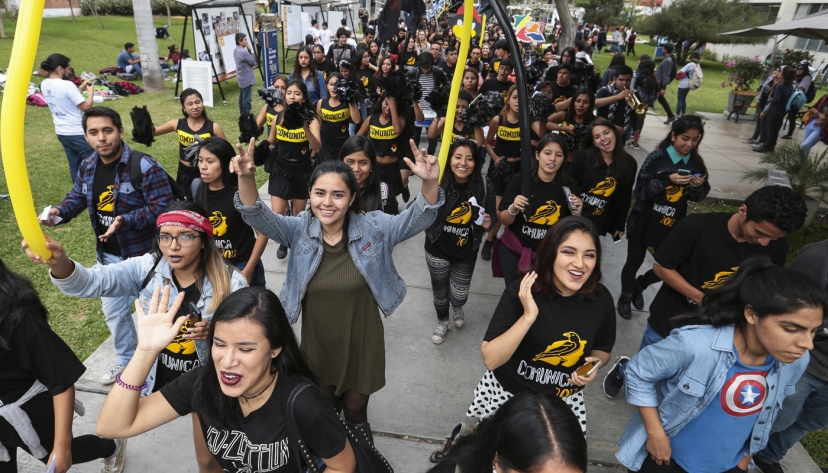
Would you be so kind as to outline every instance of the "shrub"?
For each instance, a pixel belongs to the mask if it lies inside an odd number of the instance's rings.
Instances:
[[[777,55],[772,65],[773,69],[775,69],[782,65],[797,66],[802,60],[806,60],[812,64],[814,63],[814,55],[809,53],[808,51],[786,50],[777,54]]]
[[[705,60],[714,62],[718,62],[718,58],[716,53],[710,49],[706,49],[702,52],[701,56],[702,60]]]
[[[758,55],[753,59],[743,56],[736,56],[726,63],[727,72],[730,80],[722,82],[722,87],[731,87],[735,90],[752,90],[754,82],[761,78],[765,70],[765,66],[764,62],[760,60]]]
[[[100,15],[109,15],[130,16],[134,15],[133,8],[131,0],[95,0]],[[167,12],[164,0],[151,0],[152,13],[156,15],[166,15]],[[182,16],[186,14],[186,5],[172,0],[170,7],[171,15]],[[81,7],[83,16],[92,16],[92,9],[91,0],[81,0]]]

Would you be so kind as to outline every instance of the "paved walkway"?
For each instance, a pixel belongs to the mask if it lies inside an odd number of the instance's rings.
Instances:
[[[385,388],[372,396],[369,408],[369,421],[378,433],[377,446],[399,473],[423,473],[429,468],[428,455],[456,423],[466,421],[465,413],[472,399],[472,392],[485,370],[480,353],[480,344],[493,310],[503,290],[503,280],[492,278],[489,264],[479,259],[465,310],[467,323],[462,330],[452,329],[443,345],[433,345],[429,339],[436,320],[432,304],[429,278],[423,256],[423,236],[419,235],[398,246],[394,253],[395,265],[407,284],[408,293],[402,305],[390,318],[385,319],[387,368]],[[740,182],[741,173],[755,166],[759,156],[740,142],[752,132],[752,123],[733,124],[718,116],[709,115],[701,153],[709,167],[714,198],[742,199],[759,185]],[[604,366],[594,384],[586,389],[588,440],[591,473],[619,472],[615,458],[616,444],[634,410],[622,397],[610,401],[603,395],[600,384],[606,371]],[[182,418],[150,433],[128,440],[126,472],[158,471],[171,468],[195,471],[190,418]],[[110,338],[84,363],[90,368],[78,384],[78,397],[86,404],[87,416],[75,420],[75,434],[91,433],[106,391],[96,380],[115,358]],[[619,320],[614,356],[635,354],[648,317],[647,311],[634,311],[632,321]],[[626,244],[614,245],[610,238],[604,238],[603,283],[617,299],[620,289],[620,271],[626,256]],[[652,115],[646,122],[640,150],[633,152],[640,165],[649,150],[654,149],[670,128]],[[276,244],[270,243],[263,257],[269,287],[278,293],[285,277],[286,261],[276,259]],[[789,472],[820,473],[819,469],[798,444],[783,462]],[[44,469],[29,456],[21,472],[40,472]],[[72,471],[95,472],[100,470],[99,463],[75,466]],[[653,287],[644,292],[648,307],[658,288]],[[412,196],[419,192],[419,180],[411,178]],[[651,267],[652,259],[648,253],[644,269]]]

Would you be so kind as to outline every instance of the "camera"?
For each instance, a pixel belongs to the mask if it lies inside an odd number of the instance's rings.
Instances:
[[[261,99],[265,100],[270,107],[274,107],[282,101],[282,94],[281,89],[275,88],[268,88],[266,89],[258,89],[258,94]]]

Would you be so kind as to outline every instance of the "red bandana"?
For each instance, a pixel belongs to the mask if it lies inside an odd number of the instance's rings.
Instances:
[[[206,233],[209,237],[213,238],[213,227],[207,218],[195,212],[187,210],[177,210],[164,213],[158,217],[156,227],[159,228],[163,225],[175,226],[188,228],[199,232]]]

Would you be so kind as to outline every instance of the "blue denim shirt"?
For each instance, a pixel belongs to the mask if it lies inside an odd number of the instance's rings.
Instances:
[[[626,365],[626,394],[628,403],[642,407],[658,407],[660,419],[668,438],[672,438],[685,426],[694,419],[717,397],[736,358],[733,352],[734,325],[717,328],[705,326],[689,326],[673,330],[667,338],[656,344],[646,347]],[[767,443],[772,426],[785,398],[795,393],[795,385],[807,367],[810,355],[806,352],[805,356],[790,364],[776,362],[767,375],[768,392],[763,409],[758,416],[751,435],[748,454],[752,455],[763,449]],[[648,454],[646,444],[648,436],[640,414],[636,411],[618,443],[620,448],[615,457],[630,470],[638,471]]]
[[[130,296],[136,297],[140,302],[145,312],[149,310],[149,304],[154,290],[158,287],[170,286],[170,305],[179,292],[172,280],[172,271],[166,259],[162,258],[156,267],[153,276],[145,287],[141,289],[141,284],[155,263],[155,256],[149,253],[139,257],[129,258],[119,263],[107,265],[96,265],[87,269],[76,261],[73,273],[65,279],[57,279],[50,275],[52,281],[65,295],[87,298]],[[212,286],[209,279],[205,278],[197,306],[202,313],[202,320],[211,320],[213,312],[206,312],[212,302]],[[211,352],[209,340],[196,340],[196,349],[200,362],[204,363]],[[249,286],[241,272],[227,268],[232,271],[231,282],[231,292]],[[147,386],[143,392],[147,395],[151,393],[154,385],[157,361],[155,361],[147,379]]]
[[[437,203],[431,206],[422,194],[400,215],[390,215],[377,211],[361,214],[350,213],[350,220],[348,228],[348,250],[355,266],[367,283],[380,309],[386,317],[391,315],[403,300],[408,289],[394,266],[392,255],[394,246],[427,229],[436,217],[438,208],[445,202],[444,191],[440,189]],[[310,211],[304,211],[294,218],[276,214],[267,208],[260,199],[252,206],[243,206],[236,192],[235,205],[247,224],[277,242],[291,247],[288,259],[287,275],[279,297],[290,323],[295,323],[298,319],[307,287],[321,262],[324,250],[321,224]]]

